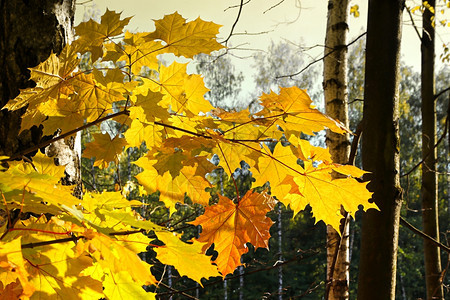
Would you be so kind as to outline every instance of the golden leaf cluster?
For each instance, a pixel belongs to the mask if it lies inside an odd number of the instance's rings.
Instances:
[[[364,172],[355,167],[333,164],[327,149],[311,146],[301,135],[313,135],[324,128],[342,134],[349,132],[340,122],[330,118],[314,108],[307,92],[296,87],[281,88],[279,93],[263,94],[259,99],[261,110],[254,114],[249,111],[229,112],[214,108],[204,97],[207,90],[200,75],[186,73],[186,64],[174,62],[166,66],[160,60],[162,54],[170,53],[190,59],[199,52],[208,54],[224,47],[216,41],[219,25],[199,19],[188,22],[176,12],[155,22],[155,32],[132,33],[123,30],[130,18],[122,19],[119,13],[107,10],[99,23],[92,20],[76,26],[77,40],[29,71],[37,86],[20,91],[19,96],[9,101],[3,109],[14,110],[26,107],[21,126],[22,130],[42,125],[46,134],[60,133],[69,136],[88,126],[98,126],[99,131],[86,146],[83,157],[95,158],[94,165],[103,168],[116,161],[125,149],[145,145],[148,152],[133,163],[143,169],[135,178],[147,193],[160,192],[160,198],[173,214],[177,203],[183,203],[186,194],[193,202],[205,206],[205,212],[190,224],[202,226],[200,238],[186,243],[169,228],[162,227],[140,216],[131,207],[144,205],[138,201],[125,199],[120,192],[85,193],[82,200],[71,195],[73,187],[61,185],[60,180],[64,173],[64,166],[54,166],[53,160],[39,154],[29,162],[11,162],[8,170],[0,173],[1,210],[5,212],[0,233],[0,296],[8,298],[50,298],[58,296],[64,299],[124,299],[150,297],[141,286],[156,284],[148,263],[141,261],[137,254],[152,246],[162,264],[173,265],[180,273],[200,283],[202,278],[227,275],[240,265],[240,256],[248,251],[246,243],[267,249],[272,221],[266,215],[277,202],[274,197],[297,212],[309,204],[316,218],[339,229],[341,206],[353,216],[361,204],[365,209],[377,207],[368,201],[372,194],[357,180]],[[232,200],[220,194],[218,204],[209,205],[208,174],[221,166],[230,176],[243,160],[248,163],[255,178],[254,188],[270,182],[271,193],[250,191],[242,197]],[[80,55],[88,54],[96,67],[82,71],[78,68]],[[100,132],[100,123],[106,121],[118,123],[119,133]],[[213,263],[204,253],[212,244],[219,254]],[[219,166],[210,162],[214,154],[220,158]],[[344,174],[336,180],[332,172]]]

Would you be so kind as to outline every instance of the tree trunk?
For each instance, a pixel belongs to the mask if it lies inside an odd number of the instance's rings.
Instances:
[[[348,10],[348,0],[329,0],[325,46],[324,71],[324,81],[323,85],[325,98],[325,104],[326,114],[335,119],[339,120],[347,127],[349,126],[348,111],[347,70],[347,49],[346,45],[348,26],[347,22]],[[348,299],[349,295],[349,233],[348,226],[342,226],[341,231],[345,229],[341,237],[339,233],[330,226],[327,226],[327,278],[326,299]],[[328,130],[326,134],[326,142],[334,162],[343,164],[347,163],[350,151],[349,135],[342,135],[334,133]]]
[[[0,70],[0,83],[1,107],[19,94],[19,90],[34,86],[34,82],[29,79],[30,73],[28,68],[34,67],[48,58],[51,53],[59,53],[67,42],[73,37],[72,26],[74,14],[74,1],[70,0],[0,0]],[[0,155],[6,155],[10,156],[37,144],[42,141],[42,130],[34,126],[29,130],[25,130],[19,134],[21,119],[21,115],[25,112],[25,108],[17,111],[0,110],[0,117],[2,121],[0,125]],[[45,150],[47,155],[56,157],[59,165],[66,165],[66,177],[63,181],[67,184],[76,184],[81,183],[79,159],[81,147],[80,138],[71,138],[68,143],[60,142],[52,144]],[[81,189],[77,189],[76,194],[80,195]]]
[[[381,211],[371,210],[367,211],[363,216],[362,236],[358,285],[358,299],[395,299],[395,291],[399,220],[401,204],[401,189],[399,179],[399,107],[398,103],[399,93],[399,67],[402,13],[404,6],[404,0],[369,0],[365,73],[365,91],[363,115],[363,126],[362,157],[364,170],[371,172],[363,178],[371,181],[368,187],[373,193],[372,199],[378,206]]]
[[[423,27],[421,49],[421,89],[422,103],[421,107],[422,119],[422,158],[424,162],[422,165],[422,215],[423,231],[430,236],[439,241],[438,204],[438,188],[436,168],[437,154],[437,150],[434,146],[436,142],[436,105],[434,97],[435,93],[434,62],[435,52],[435,31],[432,22],[433,13],[429,9],[425,9],[423,16]],[[424,243],[425,276],[426,280],[427,299],[444,299],[443,291],[443,287],[440,281],[441,277],[441,261],[439,248],[425,238]],[[435,6],[435,0],[429,0],[428,3],[433,9]]]

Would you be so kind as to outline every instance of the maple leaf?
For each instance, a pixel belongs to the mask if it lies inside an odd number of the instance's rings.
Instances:
[[[71,82],[73,84],[77,97],[80,101],[80,109],[83,113],[83,117],[85,117],[88,122],[94,121],[103,115],[112,110],[112,103],[118,101],[125,99],[122,93],[124,88],[123,85],[112,85],[111,87],[105,86],[98,82],[97,80],[101,81],[107,81],[101,72],[95,69],[94,69],[93,73],[89,74],[80,73],[78,76],[74,76]]]
[[[16,284],[16,280],[20,283],[20,287],[21,287],[19,296],[26,298],[30,297],[34,293],[35,289],[33,285],[29,281],[28,277],[29,275],[25,267],[25,262],[22,254],[21,243],[21,237],[9,241],[6,243],[0,241],[0,281],[4,290],[8,288],[6,287],[11,284]],[[0,289],[0,295],[5,292]]]
[[[29,104],[29,109],[34,109],[39,104],[45,102],[50,99],[54,99],[65,98],[71,93],[69,76],[78,64],[78,60],[74,52],[74,48],[70,45],[66,45],[59,57],[53,53],[43,62],[34,68],[30,68],[30,79],[36,82],[36,87],[21,90],[21,92],[16,98],[9,101],[2,109],[17,110]]]
[[[20,208],[25,212],[45,213],[47,210],[57,214],[61,214],[62,204],[70,207],[79,203],[79,200],[73,196],[71,187],[58,184],[63,167],[48,166],[53,163],[53,159],[49,158],[44,158],[41,154],[36,158],[37,172],[30,163],[11,163],[11,167],[6,172],[0,172],[0,189],[8,203],[8,209],[16,208]],[[0,205],[6,211],[6,205],[3,201]],[[50,172],[44,174],[38,172]]]
[[[167,51],[173,53],[178,56],[184,56],[188,58],[193,58],[193,56],[200,53],[204,53],[208,54],[213,51],[222,49],[224,47],[216,41],[215,37],[218,33],[221,26],[217,25],[212,22],[206,22],[198,18],[194,21],[187,22],[184,18],[176,12],[170,15],[167,15],[162,19],[155,21],[156,30],[148,35],[146,38],[150,40],[158,39],[162,40],[166,43]]]
[[[85,242],[84,248],[93,250],[89,251],[96,261],[96,262],[100,264],[103,269],[107,269],[116,274],[122,271],[128,272],[136,283],[143,284],[152,284],[157,282],[150,271],[150,265],[140,259],[137,254],[120,243],[101,233],[93,232],[85,237],[89,238],[89,240]],[[126,260],[126,264],[122,263]]]
[[[350,132],[341,122],[334,120],[320,112],[311,105],[312,101],[307,94],[306,91],[294,86],[287,88],[280,88],[279,96],[273,92],[270,94],[264,94],[260,97],[261,105],[265,108],[256,114],[266,120],[276,120],[269,123],[272,131],[277,130],[277,125],[283,129],[285,136],[289,139],[292,135],[299,136],[302,132],[309,135],[314,135],[314,133],[327,128],[334,132],[342,134]],[[263,121],[259,118],[258,122]]]
[[[166,68],[163,64],[159,71],[159,82],[146,81],[150,89],[155,92],[159,92],[163,94],[163,99],[160,103],[161,106],[169,108],[177,113],[185,112],[189,116],[194,116],[201,112],[208,112],[213,108],[209,101],[205,100],[203,96],[209,91],[204,85],[202,77],[199,75],[186,75],[186,64],[174,62]]]
[[[99,209],[105,209],[112,210],[115,208],[126,208],[132,206],[142,206],[143,204],[142,202],[135,200],[129,200],[123,197],[123,195],[119,192],[105,192],[99,193],[86,192],[83,196],[83,206],[89,211],[93,211],[98,208]]]
[[[147,80],[144,78],[144,84],[133,90],[133,95],[130,99],[136,104],[129,108],[130,114],[130,118],[134,119],[138,119],[142,122],[150,123],[156,120],[167,120],[170,116],[166,108],[162,108],[158,103],[162,100],[163,95],[158,92],[153,92],[148,89],[146,84]]]
[[[102,56],[102,45],[105,40],[112,37],[122,34],[123,28],[128,24],[131,17],[126,18],[122,20],[120,18],[121,13],[116,13],[115,11],[111,11],[107,9],[105,13],[101,18],[101,24],[91,19],[89,21],[80,23],[75,29],[76,34],[80,37],[75,42],[82,49],[88,49],[91,53],[93,62]]]
[[[218,156],[220,160],[220,164],[228,175],[231,176],[236,169],[241,167],[241,164],[240,164],[244,157],[255,158],[250,155],[256,153],[251,148],[247,147],[247,145],[240,143],[231,142],[225,139],[222,135],[213,133],[211,136],[212,138],[217,144],[216,148],[213,150]],[[255,159],[251,159],[246,162],[253,167]]]
[[[155,163],[158,167],[158,161],[149,155],[147,155],[134,162],[134,163],[144,169],[144,171],[135,176],[141,185],[150,193],[160,190],[160,201],[163,201],[170,210],[170,214],[174,212],[176,203],[184,203],[185,192],[191,198],[193,202],[205,205],[208,204],[209,198],[209,193],[204,190],[212,185],[202,176],[197,175],[195,166],[185,166],[177,171],[176,169],[172,170],[172,173],[179,174],[173,178],[169,169],[162,174],[161,175],[155,167]]]
[[[368,202],[371,197],[372,193],[368,191],[366,187],[367,183],[361,183],[352,177],[338,178],[336,179],[332,177],[331,172],[339,166],[328,166],[324,163],[315,168],[311,162],[305,161],[305,173],[295,176],[289,176],[281,183],[290,185],[292,190],[297,192],[300,197],[297,196],[280,199],[285,205],[290,205],[294,210],[301,209],[301,205],[294,202],[299,201],[302,205],[306,203],[310,205],[317,222],[321,220],[330,225],[338,232],[341,218],[342,220],[341,205],[353,218],[360,205],[363,205],[365,211],[370,208],[378,209],[376,204]],[[355,171],[344,167],[341,172]]]
[[[154,147],[160,145],[162,141],[161,133],[161,129],[156,126],[152,123],[142,122],[138,119],[133,120],[128,129],[124,134],[128,147],[137,147],[141,146],[144,141],[148,147]]]
[[[43,132],[46,135],[50,135],[54,134],[56,130],[60,129],[62,134],[79,127],[80,127],[84,124],[83,112],[80,108],[80,102],[73,99],[60,98],[58,101],[54,100],[49,100],[38,107],[37,113],[42,114],[43,118],[48,117],[42,122],[40,117],[32,116],[33,122],[27,122],[28,114],[22,117],[22,123],[21,130],[30,128],[34,125],[37,125],[36,122],[41,122],[44,127]]]
[[[127,271],[114,272],[106,271],[103,278],[104,294],[111,300],[117,300],[140,299],[155,299],[156,294],[150,292],[146,292],[143,287],[135,283],[132,278]]]
[[[289,146],[283,147],[281,143],[277,143],[272,154],[270,150],[264,143],[261,151],[265,154],[260,156],[256,167],[252,171],[253,175],[256,180],[253,184],[255,186],[263,186],[268,181],[270,181],[271,191],[272,195],[275,195],[281,199],[285,197],[291,189],[285,185],[279,184],[284,180],[287,175],[297,175],[298,172],[302,172],[301,166],[297,164],[297,158],[293,152],[293,149]]]
[[[189,224],[202,225],[202,232],[197,241],[206,243],[203,248],[205,252],[214,242],[214,249],[219,253],[215,261],[223,277],[234,271],[237,266],[241,265],[240,257],[249,250],[245,243],[251,243],[256,248],[269,248],[268,241],[270,237],[269,229],[273,223],[270,218],[266,217],[266,213],[272,209],[277,202],[265,192],[260,193],[248,191],[246,195],[240,199],[238,204],[234,204],[229,198],[219,195],[219,203],[205,208],[205,213]]]
[[[133,33],[126,30],[122,45],[112,42],[105,45],[107,52],[103,59],[103,60],[124,61],[129,65],[131,65],[131,71],[135,74],[139,74],[143,66],[147,67],[154,70],[158,70],[159,66],[158,63],[157,56],[167,51],[160,41],[148,41],[145,37],[149,34],[145,32]]]
[[[118,162],[118,155],[122,152],[122,148],[127,144],[125,139],[118,137],[118,135],[112,139],[108,133],[104,134],[93,133],[92,136],[95,141],[90,143],[86,144],[86,148],[83,153],[83,157],[96,157],[94,164],[94,166],[98,166],[101,168],[106,168],[111,161]]]
[[[157,258],[161,263],[174,266],[181,276],[186,276],[194,280],[202,285],[201,278],[206,278],[220,276],[216,266],[212,265],[210,257],[203,254],[202,248],[204,244],[197,241],[186,243],[181,241],[180,238],[173,233],[164,231],[156,232],[158,239],[164,242],[165,246],[156,247],[153,249],[157,254]]]

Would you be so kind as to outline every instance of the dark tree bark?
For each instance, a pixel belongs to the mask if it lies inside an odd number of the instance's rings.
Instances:
[[[422,118],[422,158],[424,162],[422,166],[422,214],[423,232],[439,241],[438,202],[438,185],[436,169],[437,157],[437,149],[433,147],[436,143],[436,128],[437,124],[436,117],[435,86],[434,68],[435,60],[435,31],[431,21],[434,15],[429,9],[425,9],[423,16],[423,27],[421,47],[421,88],[422,104],[421,108]],[[441,281],[441,261],[439,248],[425,238],[424,243],[425,276],[426,280],[427,299],[444,299],[443,288]],[[433,9],[435,6],[435,0],[429,0],[428,3]]]
[[[398,108],[399,82],[399,67],[402,13],[404,6],[404,1],[398,0],[369,0],[366,55],[365,91],[363,117],[363,131],[362,150],[363,168],[371,173],[364,176],[365,180],[372,180],[368,187],[373,193],[372,200],[378,205],[380,211],[368,210],[363,216],[362,238],[358,285],[358,299],[370,300],[387,299],[395,299],[395,289],[399,220],[401,204],[401,189],[399,179],[399,112]]]
[[[34,67],[48,58],[51,53],[59,53],[67,42],[73,37],[72,28],[74,13],[74,0],[0,0],[0,85],[1,107],[19,94],[20,90],[34,86],[34,82],[30,80],[30,73],[28,68]],[[21,121],[21,115],[25,112],[25,108],[17,111],[0,110],[0,155],[6,155],[10,156],[38,144],[43,138],[41,129],[34,126],[31,130],[25,130],[19,134]],[[71,138],[67,143],[61,142],[53,144],[45,150],[49,156],[55,156],[59,164],[66,165],[66,174],[65,183],[72,184],[80,182],[78,146],[77,138]]]
[[[348,10],[348,0],[329,0],[328,5],[327,28],[325,42],[324,69],[323,73],[324,78],[323,86],[325,99],[325,107],[327,115],[342,122],[347,127],[349,126],[348,111],[347,70],[347,38],[348,26],[347,22]],[[341,226],[342,236],[334,229],[330,226],[327,226],[327,276],[326,299],[348,299],[349,295],[349,226]],[[334,133],[327,129],[326,138],[326,142],[332,158],[334,162],[344,164],[348,162],[350,151],[350,143],[348,134],[343,135]]]

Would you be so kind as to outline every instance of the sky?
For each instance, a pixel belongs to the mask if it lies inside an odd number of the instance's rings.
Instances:
[[[266,50],[271,41],[286,41],[314,48],[304,53],[304,59],[307,63],[321,57],[325,38],[327,7],[327,0],[245,0],[239,20],[233,33],[248,33],[244,35],[235,35],[230,40],[231,46],[246,49],[232,52],[235,56],[248,58],[233,60],[238,70],[242,70],[247,74],[251,74],[251,56],[257,51],[262,51]],[[146,0],[77,0],[75,23],[81,22],[85,14],[90,15],[93,10],[102,15],[106,9],[122,12],[123,17],[133,16],[127,29],[134,32],[141,31],[154,31],[153,20],[161,19],[165,15],[176,11],[189,21],[197,18],[223,25],[220,30],[218,41],[222,41],[229,35],[231,28],[237,17],[240,0]],[[401,54],[404,61],[419,71],[420,65],[420,52],[419,39],[411,24],[408,14],[404,12],[402,48]],[[351,41],[365,31],[367,19],[367,0],[350,0],[350,6],[359,5],[359,17],[349,16],[349,28],[348,41]],[[442,43],[450,40],[450,26],[440,31],[436,45],[438,50],[437,60],[442,50]],[[447,17],[450,21],[450,9],[446,10],[445,16],[438,13],[439,18]],[[414,1],[408,0],[407,5],[414,6]],[[416,19],[416,25],[420,25],[421,21]]]

